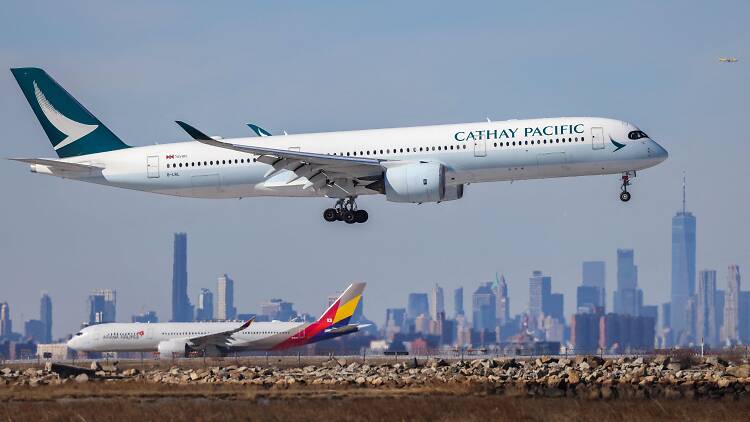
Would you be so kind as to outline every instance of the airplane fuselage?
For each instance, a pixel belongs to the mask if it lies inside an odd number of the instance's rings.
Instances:
[[[667,152],[650,138],[629,139],[628,135],[639,130],[633,125],[619,120],[587,117],[569,117],[458,124],[229,139],[221,141],[236,144],[340,156],[412,162],[426,161],[441,163],[446,167],[446,185],[621,173],[644,169],[658,164],[667,157]],[[106,185],[175,196],[206,198],[235,198],[261,196],[312,197],[316,196],[341,197],[379,193],[362,185],[329,184],[318,189],[311,189],[306,178],[298,178],[290,168],[274,172],[271,165],[257,161],[254,154],[218,148],[194,141],[122,149],[68,158],[62,161],[99,166],[102,171],[66,172],[33,163],[32,171]]]

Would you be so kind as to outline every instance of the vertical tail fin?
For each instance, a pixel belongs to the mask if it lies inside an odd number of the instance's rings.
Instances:
[[[366,283],[353,283],[338,297],[336,301],[332,303],[319,319],[317,323],[327,328],[343,326],[348,324],[358,305],[361,299]]]
[[[38,68],[13,68],[11,70],[23,93],[57,153],[60,158],[71,157],[126,148],[128,147],[70,94],[43,70]]]

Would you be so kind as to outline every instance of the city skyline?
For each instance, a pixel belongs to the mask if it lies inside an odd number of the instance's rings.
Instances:
[[[224,272],[236,279],[235,306],[242,311],[257,307],[258,298],[283,297],[301,310],[316,310],[318,291],[325,295],[356,279],[368,282],[367,314],[379,318],[411,292],[428,292],[436,281],[448,292],[464,285],[466,304],[477,283],[491,280],[496,271],[506,276],[512,315],[526,307],[529,275],[536,268],[553,277],[556,291],[565,294],[565,315],[572,313],[583,261],[606,261],[606,310],[612,310],[617,248],[636,250],[639,284],[649,305],[671,302],[671,219],[680,208],[682,172],[690,178],[688,210],[698,216],[696,268],[716,268],[722,289],[729,264],[749,269],[747,198],[735,192],[746,173],[744,132],[748,80],[744,62],[722,65],[715,58],[728,51],[738,57],[748,56],[747,2],[733,2],[729,8],[691,2],[676,17],[672,3],[616,4],[609,9],[553,3],[542,17],[535,5],[487,3],[470,10],[461,5],[402,4],[398,13],[367,4],[357,10],[332,4],[301,6],[291,15],[283,5],[240,5],[231,14],[207,4],[190,8],[158,3],[146,14],[124,4],[105,8],[51,3],[40,9],[11,3],[3,11],[7,22],[0,60],[7,72],[0,80],[6,132],[3,157],[51,156],[52,152],[7,68],[31,65],[43,66],[128,143],[139,146],[187,139],[173,121],[183,118],[215,136],[253,135],[244,124],[253,121],[276,134],[385,127],[565,115],[602,115],[633,121],[670,151],[669,161],[639,174],[631,187],[634,197],[626,206],[617,201],[617,176],[468,186],[463,199],[435,205],[395,206],[379,198],[363,198],[361,204],[374,217],[355,231],[323,224],[319,214],[330,200],[245,199],[241,201],[205,201],[147,195],[29,175],[26,168],[3,160],[0,173],[6,198],[0,225],[4,293],[17,327],[37,316],[40,292],[46,290],[54,300],[54,338],[68,333],[86,317],[81,305],[91,290],[107,286],[118,291],[118,320],[148,309],[157,311],[162,321],[170,320],[171,236],[177,231],[191,234],[188,297],[192,302]],[[612,16],[620,17],[596,38],[581,26],[559,30],[559,21],[608,22]],[[214,32],[204,21],[224,22],[229,32]],[[300,239],[315,239],[316,248],[303,247]],[[512,16],[505,25],[497,25],[497,16]],[[555,63],[556,73],[538,63]],[[258,17],[248,26],[247,15]]]

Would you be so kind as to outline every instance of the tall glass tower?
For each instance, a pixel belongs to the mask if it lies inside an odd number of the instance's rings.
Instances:
[[[671,281],[671,328],[676,337],[687,329],[685,314],[689,297],[695,295],[696,273],[696,218],[686,210],[686,186],[685,179],[683,176],[683,194],[682,209],[672,219],[672,258]],[[694,333],[683,333],[689,335]]]
[[[193,308],[188,297],[187,290],[188,275],[187,272],[187,238],[186,233],[175,233],[174,238],[174,253],[173,268],[172,291],[172,322],[189,322],[193,320]]]

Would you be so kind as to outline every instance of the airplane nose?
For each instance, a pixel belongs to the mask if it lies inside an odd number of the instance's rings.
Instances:
[[[651,149],[652,153],[652,157],[653,156],[661,162],[662,162],[668,158],[668,151],[656,142],[652,140],[652,144],[653,144]]]

